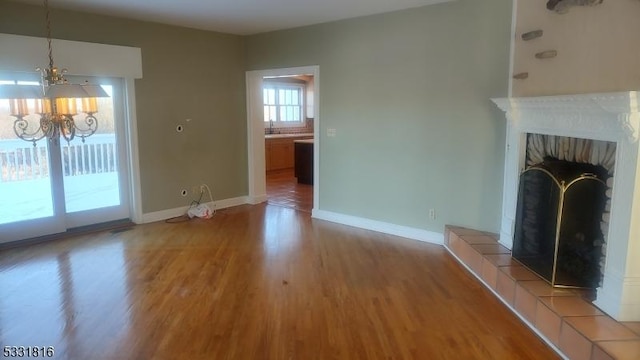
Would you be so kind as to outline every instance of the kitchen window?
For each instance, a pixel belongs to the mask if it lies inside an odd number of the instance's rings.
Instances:
[[[277,127],[304,126],[304,114],[303,110],[304,86],[296,84],[266,83],[263,86],[264,117],[265,127]]]

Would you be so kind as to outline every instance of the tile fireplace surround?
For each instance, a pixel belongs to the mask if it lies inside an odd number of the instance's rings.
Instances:
[[[447,226],[445,230],[445,246],[460,262],[533,330],[567,359],[576,360],[640,360],[640,322],[618,322],[591,304],[587,293],[576,290],[554,288],[511,258],[509,250],[497,241],[497,235],[459,227]]]
[[[526,134],[531,133],[616,142],[616,156],[611,200],[609,228],[606,238],[606,254],[602,285],[597,290],[594,305],[612,318],[619,321],[640,321],[640,185],[640,177],[636,177],[640,170],[639,148],[640,116],[639,110],[640,95],[637,91],[628,92],[523,98],[492,99],[506,113],[507,129],[502,216],[499,244],[511,250],[516,209],[519,175],[524,168],[524,159],[526,147]]]

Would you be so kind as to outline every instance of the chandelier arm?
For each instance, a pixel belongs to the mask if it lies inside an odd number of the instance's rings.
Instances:
[[[14,126],[13,128],[15,133],[20,139],[31,142],[36,146],[36,142],[48,135],[41,125],[35,131],[31,132],[28,131],[29,126],[27,121],[21,116],[16,116],[16,120],[14,122]]]
[[[78,133],[78,135],[83,139],[92,135],[97,131],[98,127],[98,120],[92,113],[88,113],[85,117],[83,121],[86,126],[82,128],[78,126],[78,122],[73,122],[75,129]]]

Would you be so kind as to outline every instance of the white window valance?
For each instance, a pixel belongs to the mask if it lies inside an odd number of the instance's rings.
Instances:
[[[54,39],[52,40],[54,61],[56,66],[67,68],[69,73],[74,75],[114,77],[136,79],[142,78],[141,48]],[[0,54],[0,70],[11,72],[33,72],[36,67],[44,68],[48,66],[47,42],[46,38],[24,36],[0,33],[0,46],[3,50]]]

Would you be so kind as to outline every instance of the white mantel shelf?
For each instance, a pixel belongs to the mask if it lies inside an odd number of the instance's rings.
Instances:
[[[640,174],[639,142],[640,126],[640,93],[635,91],[625,92],[518,98],[492,99],[506,113],[507,125],[502,218],[500,242],[508,248],[512,247],[517,198],[519,175],[524,168],[527,133],[533,133],[616,142],[616,160],[607,246],[603,285],[598,289],[595,304],[611,316],[620,321],[640,321],[640,186],[636,186],[640,181],[635,175]]]

